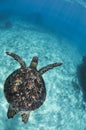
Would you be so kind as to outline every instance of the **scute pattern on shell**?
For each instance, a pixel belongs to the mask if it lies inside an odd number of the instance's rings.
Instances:
[[[15,71],[10,75],[9,76],[6,80],[4,87],[4,91],[6,98],[10,104],[12,104],[14,108],[15,108],[20,111],[27,111],[34,110],[40,107],[43,103],[45,99],[46,95],[46,91],[44,82],[41,76],[38,71],[34,70],[36,69],[32,69],[28,67],[24,69],[18,69]]]

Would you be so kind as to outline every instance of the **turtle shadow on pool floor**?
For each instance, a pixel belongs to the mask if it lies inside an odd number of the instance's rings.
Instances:
[[[1,22],[0,23],[0,29],[4,30],[2,29],[9,29],[13,27],[11,26],[13,26],[11,21],[9,20]]]
[[[82,61],[82,63],[77,66],[77,74],[78,80],[82,90],[83,94],[83,98],[86,103],[86,56],[83,56]]]

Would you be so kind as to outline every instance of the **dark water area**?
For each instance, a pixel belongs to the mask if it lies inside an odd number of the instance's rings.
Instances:
[[[79,83],[83,92],[83,98],[86,103],[86,56],[83,56],[82,61],[82,63],[77,66],[77,75]]]
[[[85,53],[86,49],[86,14],[86,10],[84,7],[77,3],[73,3],[61,0],[57,0],[53,2],[53,0],[51,1],[49,0],[48,2],[44,0],[45,1],[40,2],[40,0],[33,1],[27,0],[1,0],[0,3],[0,21],[2,21],[6,19],[8,19],[13,15],[19,15],[23,17],[26,20],[30,22],[30,21],[34,23],[38,24],[52,30],[54,32],[60,35],[60,34],[66,37],[70,40],[73,40],[75,45],[75,42],[77,46],[78,46],[82,53]]]

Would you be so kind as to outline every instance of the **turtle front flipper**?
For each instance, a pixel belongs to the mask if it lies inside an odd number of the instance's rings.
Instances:
[[[39,72],[41,75],[47,71],[54,68],[55,67],[60,66],[64,63],[55,63],[48,65],[40,69]]]
[[[17,110],[10,105],[9,106],[7,114],[8,119],[12,118],[19,112]]]
[[[22,60],[22,58],[15,54],[10,52],[6,52],[6,54],[12,57],[17,61],[20,63],[21,67],[21,68],[25,68],[26,66],[25,62]]]
[[[28,120],[30,115],[30,112],[25,113],[21,114],[22,120],[22,122],[27,123]]]

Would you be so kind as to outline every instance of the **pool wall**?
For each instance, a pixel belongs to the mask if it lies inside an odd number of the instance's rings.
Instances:
[[[9,0],[7,3],[6,0],[4,0],[2,3],[1,1],[0,11],[3,10],[4,10],[3,13],[6,10],[8,10],[9,14],[13,13],[17,15],[22,15],[26,18],[27,16],[27,20],[30,21],[30,20],[39,24],[43,25],[48,28],[54,31],[55,32],[60,33],[65,36],[72,40],[72,39],[78,41],[80,45],[78,45],[84,49],[85,48],[86,48],[85,42],[86,42],[86,9],[84,7],[77,3],[69,2],[61,0],[54,0],[56,1],[51,0],[45,1],[47,0],[40,1],[42,0],[11,0],[13,1]],[[6,12],[7,14],[7,11]]]

